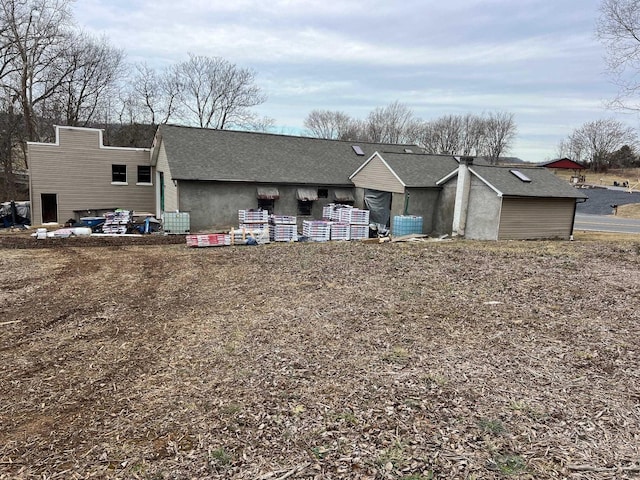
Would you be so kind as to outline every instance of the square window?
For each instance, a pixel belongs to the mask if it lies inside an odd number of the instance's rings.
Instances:
[[[318,196],[318,198],[328,198],[328,189],[326,188],[318,188],[317,194]]]
[[[310,216],[312,213],[313,201],[298,200],[298,215],[305,216]]]
[[[127,172],[126,165],[112,164],[112,183],[127,183]]]
[[[151,178],[151,166],[145,165],[138,165],[137,170],[137,183],[151,184],[152,183]]]
[[[258,209],[265,211],[266,210],[269,214],[273,214],[275,201],[274,199],[258,199]]]

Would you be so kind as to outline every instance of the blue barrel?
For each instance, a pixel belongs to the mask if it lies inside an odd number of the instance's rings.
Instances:
[[[392,235],[397,236],[412,234],[423,234],[423,217],[420,216],[406,215],[403,216],[394,216],[393,221]]]

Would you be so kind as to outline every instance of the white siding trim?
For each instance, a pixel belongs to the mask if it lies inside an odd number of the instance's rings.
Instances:
[[[503,197],[503,193],[495,187],[489,182],[476,172],[470,167],[469,170],[480,180],[484,183],[495,192],[496,192],[499,197]]]
[[[56,139],[54,143],[48,142],[27,142],[27,145],[32,145],[56,147],[60,147],[60,130],[64,129],[67,130],[71,130],[91,132],[97,132],[99,137],[99,142],[98,149],[126,151],[148,152],[152,151],[148,148],[123,147],[111,146],[105,146],[103,140],[103,130],[85,127],[59,126],[55,126],[56,135]]]
[[[376,151],[366,160],[365,161],[354,173],[350,175],[349,179],[351,180],[369,163],[370,163],[375,156],[378,155],[377,151]]]

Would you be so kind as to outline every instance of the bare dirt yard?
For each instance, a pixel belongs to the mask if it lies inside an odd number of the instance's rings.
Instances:
[[[249,247],[190,249],[184,246],[70,242],[44,243],[3,239],[0,255],[0,479],[108,478],[145,479],[501,479],[626,479],[640,476],[640,240],[584,241],[577,234],[575,242],[456,242],[284,244]]]

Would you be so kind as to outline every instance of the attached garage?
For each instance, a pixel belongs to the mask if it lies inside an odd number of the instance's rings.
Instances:
[[[443,198],[456,198],[453,215],[452,234],[478,240],[569,239],[573,231],[576,203],[587,198],[582,192],[543,168],[522,166],[514,167],[474,165],[472,159],[466,157],[457,170],[438,182],[443,188]]]
[[[498,234],[498,240],[519,239],[556,238],[565,239],[569,238],[572,233],[576,201],[571,198],[508,198],[503,198]]]

